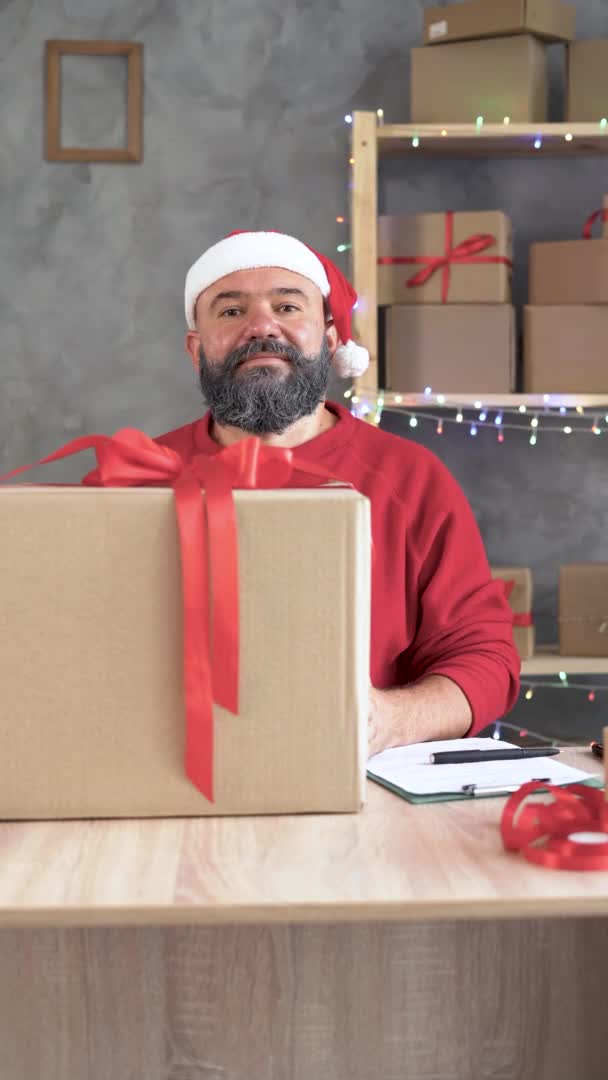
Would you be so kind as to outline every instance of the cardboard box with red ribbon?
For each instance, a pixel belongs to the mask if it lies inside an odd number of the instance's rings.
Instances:
[[[500,211],[460,212],[449,211],[442,213],[424,213],[380,216],[378,222],[378,301],[380,305],[403,304],[506,304],[511,302],[512,233],[510,218]]]
[[[529,262],[529,304],[534,305],[576,305],[608,303],[608,232],[598,239],[593,239],[593,227],[601,222],[604,230],[608,229],[608,201],[605,200],[604,206],[594,211],[584,222],[580,238],[566,241],[536,242],[530,245]]]
[[[513,612],[513,635],[515,644],[521,659],[527,659],[533,656],[535,647],[535,631],[533,615],[533,580],[530,568],[524,567],[491,567],[492,578],[503,580],[505,588],[505,594]]]
[[[597,657],[608,657],[608,563],[566,564],[560,567],[559,580],[559,649],[561,655]]]
[[[363,802],[367,736],[371,549],[369,501],[349,486],[325,486],[331,478],[313,465],[297,466],[290,453],[249,438],[215,455],[184,464],[178,454],[129,428],[113,436],[77,439],[43,461],[52,461],[94,447],[100,464],[81,486],[0,486],[0,675],[3,695],[0,716],[0,819],[129,817],[357,811]]]

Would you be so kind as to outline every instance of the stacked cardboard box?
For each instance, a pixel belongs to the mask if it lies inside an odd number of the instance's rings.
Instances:
[[[428,385],[441,392],[508,393],[514,389],[515,348],[514,318],[511,297],[512,232],[509,217],[499,211],[380,216],[378,226],[378,303],[386,308],[386,385],[389,389],[422,392]]]
[[[524,310],[524,390],[528,392],[585,393],[605,393],[608,389],[608,220],[603,220],[603,237],[593,239],[587,226],[583,238],[566,241],[533,243],[530,248],[529,273],[529,304]],[[603,215],[608,219],[608,198],[604,198]]]
[[[553,42],[569,42],[574,36],[575,8],[558,0],[469,0],[471,2],[426,8],[424,22],[424,46],[411,50],[411,122],[429,123],[474,122],[479,115],[487,122],[503,122],[506,116],[513,122],[541,122],[547,119],[547,44]]]
[[[608,117],[608,39],[598,39],[572,42],[568,48],[567,81],[567,106],[566,119],[575,122],[597,122]]]
[[[561,655],[597,657],[608,657],[608,563],[567,564],[560,567],[559,588],[559,646]]]

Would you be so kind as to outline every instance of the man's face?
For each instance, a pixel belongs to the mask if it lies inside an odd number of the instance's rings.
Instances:
[[[187,334],[186,345],[194,365],[198,367],[201,389],[216,422],[240,428],[252,434],[282,433],[297,420],[312,413],[325,398],[333,354],[337,343],[336,330],[326,324],[321,293],[307,278],[275,267],[235,272],[223,278],[200,295],[196,310],[197,331]]]

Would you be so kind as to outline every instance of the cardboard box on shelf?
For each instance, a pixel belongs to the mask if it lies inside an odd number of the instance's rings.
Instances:
[[[437,44],[453,41],[485,38],[523,33],[530,33],[549,42],[566,42],[574,39],[576,10],[572,5],[553,0],[469,0],[469,2],[429,7],[424,10],[424,44]]]
[[[513,391],[515,374],[515,345],[514,310],[510,304],[465,305],[438,304],[434,305],[394,305],[386,309],[386,369],[387,389],[409,392],[422,392],[429,385],[438,392],[457,393],[509,393]]]
[[[566,564],[560,567],[559,580],[559,650],[561,655],[597,657],[608,657],[608,563]]]
[[[567,74],[566,119],[573,122],[599,123],[602,118],[608,118],[608,38],[576,41],[569,44],[567,52]]]
[[[369,677],[370,531],[368,499],[349,489],[236,491],[240,578],[240,714],[214,707],[214,802],[208,801],[186,775],[180,554],[174,497],[171,489],[0,488],[1,658],[2,705],[0,712],[0,819],[130,817],[356,811],[362,806],[367,750],[367,701]]]
[[[411,50],[410,84],[411,123],[475,123],[477,117],[481,115],[486,123],[502,123],[507,115],[512,122],[541,122],[547,120],[547,45],[528,34],[477,41],[456,42],[439,48],[419,47]]]
[[[533,580],[530,568],[524,567],[491,567],[492,578],[502,579],[505,583],[506,596],[514,615],[513,636],[515,644],[521,659],[527,659],[533,656],[535,647],[535,629],[533,619]]]
[[[562,306],[556,305],[528,306],[524,308],[523,335],[524,391],[532,393],[557,393],[588,394],[608,392],[608,305]]]
[[[511,287],[512,231],[510,219],[501,211],[425,213],[380,216],[378,220],[378,301],[379,305],[441,303],[444,299],[450,303],[511,303]],[[434,260],[436,269],[423,283],[409,286],[407,282],[427,270]],[[444,270],[444,263],[450,252],[454,260]],[[485,237],[485,246],[473,242],[480,236]]]
[[[531,243],[529,255],[529,305],[591,305],[608,303],[608,238],[565,241]]]

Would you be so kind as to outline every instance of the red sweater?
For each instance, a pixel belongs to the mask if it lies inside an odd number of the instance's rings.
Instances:
[[[474,714],[469,736],[505,714],[513,705],[518,694],[520,661],[512,639],[512,616],[500,581],[492,581],[485,549],[471,509],[457,482],[431,451],[354,418],[345,407],[329,401],[326,406],[339,418],[334,427],[292,450],[297,460],[321,464],[335,477],[349,482],[370,499],[375,553],[372,592],[371,645],[371,683],[381,689],[405,685],[432,673],[447,676],[462,689]],[[200,419],[159,437],[155,441],[174,449],[187,462],[196,453],[216,454],[221,448],[210,436],[210,413]]]

